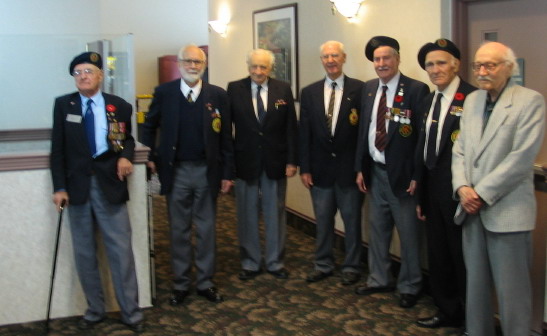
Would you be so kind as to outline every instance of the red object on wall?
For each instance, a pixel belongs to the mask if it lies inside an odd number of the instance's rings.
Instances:
[[[158,58],[158,74],[159,84],[160,84],[178,79],[181,77],[177,61],[177,55],[165,55]],[[208,54],[208,45],[198,46],[204,51],[207,56]],[[203,81],[207,81],[207,75],[208,71],[207,70],[203,77]]]

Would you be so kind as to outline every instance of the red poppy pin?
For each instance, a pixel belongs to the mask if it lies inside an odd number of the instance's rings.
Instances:
[[[394,99],[395,101],[395,102],[399,103],[403,101],[403,96],[401,95],[396,95]]]
[[[116,111],[116,107],[114,105],[110,104],[109,104],[107,105],[106,106],[106,110],[109,112],[114,112]]]
[[[464,100],[465,96],[463,93],[458,92],[459,93],[456,93],[454,98],[456,98],[454,99],[460,101]]]

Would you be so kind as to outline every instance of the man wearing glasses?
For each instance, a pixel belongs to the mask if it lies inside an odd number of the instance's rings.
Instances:
[[[173,277],[174,284],[170,304],[174,306],[181,304],[189,293],[191,282],[190,272],[194,253],[197,273],[196,282],[197,294],[212,302],[218,303],[223,300],[212,280],[215,266],[215,236],[216,198],[219,191],[224,194],[231,190],[233,173],[231,126],[227,119],[228,99],[226,93],[222,88],[203,82],[201,78],[206,68],[206,54],[195,45],[189,45],[180,49],[178,56],[182,78],[161,85],[157,87],[143,127],[143,143],[151,148],[148,166],[153,173],[158,172],[161,185],[161,193],[166,195],[169,215]],[[196,248],[193,252],[191,239],[192,223],[196,226]],[[156,144],[157,128],[161,128],[158,144]]]
[[[361,241],[361,212],[363,196],[355,183],[356,175],[354,168],[361,97],[364,82],[346,76],[343,72],[343,66],[346,60],[343,43],[335,41],[329,41],[320,46],[320,58],[326,73],[325,78],[302,89],[299,131],[300,175],[302,183],[310,190],[317,226],[314,271],[307,276],[307,282],[316,282],[333,275],[335,264],[333,250],[335,213],[339,210],[344,223],[345,260],[341,266],[343,285],[352,285],[360,279]]]
[[[531,321],[531,284],[530,275],[532,244],[531,233],[536,223],[536,204],[533,181],[533,163],[543,141],[545,116],[545,101],[541,94],[517,85],[511,78],[512,73],[519,71],[513,51],[502,43],[490,42],[480,47],[476,53],[472,67],[480,90],[471,93],[465,101],[463,115],[460,122],[461,131],[453,149],[452,169],[454,195],[460,202],[454,221],[463,225],[463,248],[467,274],[466,325],[469,335],[495,335],[491,291],[492,283],[497,294],[502,331],[504,335],[528,335]]]
[[[121,321],[134,331],[139,332],[143,330],[143,315],[138,304],[138,288],[131,239],[131,227],[126,202],[129,198],[126,177],[131,174],[135,143],[131,133],[131,105],[119,97],[101,92],[100,87],[103,77],[101,56],[94,52],[86,52],[75,57],[68,68],[74,79],[78,91],[55,99],[51,147],[50,164],[54,190],[53,201],[58,208],[70,203],[69,214],[76,268],[89,307],[78,323],[78,329],[90,329],[105,319],[106,315],[100,275],[97,263],[95,231],[96,226],[103,237],[117,300],[121,311]]]

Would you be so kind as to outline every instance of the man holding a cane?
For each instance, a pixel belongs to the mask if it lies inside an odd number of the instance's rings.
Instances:
[[[86,52],[75,57],[69,67],[69,72],[74,78],[78,91],[56,98],[54,108],[50,163],[54,190],[53,202],[60,209],[64,201],[69,208],[69,215],[76,268],[89,307],[78,324],[78,329],[90,329],[106,318],[104,298],[98,266],[96,246],[96,227],[101,232],[109,261],[116,297],[121,310],[121,321],[134,331],[139,332],[143,330],[143,315],[138,304],[138,288],[131,239],[131,229],[126,203],[129,198],[126,177],[131,174],[135,143],[131,133],[131,105],[119,97],[101,92],[100,87],[103,77],[101,56],[94,52]]]

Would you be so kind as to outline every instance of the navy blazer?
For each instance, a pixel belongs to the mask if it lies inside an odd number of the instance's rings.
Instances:
[[[78,91],[64,96],[56,98],[54,106],[50,161],[50,167],[52,176],[54,191],[67,190],[71,204],[78,205],[84,204],[88,200],[92,175],[96,176],[98,183],[106,198],[110,203],[117,204],[125,202],[129,199],[126,180],[120,181],[117,175],[117,160],[122,157],[132,161],[134,154],[135,143],[131,133],[131,124],[132,106],[122,98],[102,92],[106,106],[113,105],[116,121],[125,124],[125,139],[123,143],[123,148],[119,153],[113,150],[112,145],[108,140],[109,150],[93,160],[90,150],[82,117],[81,97]]]
[[[393,101],[392,108],[411,110],[410,124],[408,125],[390,120],[387,132],[387,144],[385,150],[386,168],[391,189],[397,197],[408,196],[407,190],[411,181],[416,179],[415,174],[414,154],[422,119],[420,105],[425,96],[430,92],[429,88],[425,83],[410,78],[401,74],[395,96],[396,100],[399,92],[403,92],[402,101]],[[362,116],[359,128],[359,136],[356,158],[356,170],[363,172],[367,188],[371,187],[371,171],[373,163],[369,150],[368,134],[372,115],[374,102],[380,81],[376,78],[365,83],[362,95],[361,111]]]
[[[240,80],[229,83],[227,88],[230,104],[230,119],[235,128],[234,148],[236,176],[244,180],[249,181],[256,180],[264,169],[269,179],[280,179],[286,177],[286,164],[297,165],[297,125],[293,94],[289,84],[272,78],[268,78],[268,90],[267,113],[262,126],[257,120],[252,101],[251,84],[250,76]]]
[[[341,187],[355,186],[356,173],[354,169],[360,111],[361,97],[364,82],[345,76],[342,96],[334,136],[327,127],[324,100],[324,91],[325,79],[321,80],[306,87],[302,90],[301,97],[299,131],[299,155],[300,173],[311,173],[314,184],[320,187],[332,187],[336,181]]]
[[[159,85],[155,90],[153,99],[148,111],[143,128],[142,140],[143,144],[151,148],[150,161],[155,161],[161,184],[161,194],[170,193],[173,183],[174,169],[177,149],[180,121],[181,103],[184,98],[180,89],[181,78],[173,81]],[[226,120],[229,108],[225,89],[203,82],[199,98],[202,102],[203,126],[208,183],[215,197],[219,189],[221,180],[231,180],[233,176],[233,152],[230,122]],[[160,127],[159,138],[159,143],[157,143],[157,131]]]
[[[425,191],[423,187],[425,183],[430,182],[435,183],[436,197],[441,197],[445,199],[453,205],[453,210],[455,210],[458,202],[452,199],[452,175],[451,171],[452,155],[452,148],[460,130],[459,123],[463,109],[464,101],[468,94],[477,89],[477,88],[462,80],[461,80],[456,93],[444,120],[440,141],[436,166],[430,171],[425,165],[424,154],[424,150],[426,139],[426,123],[435,95],[435,91],[432,92],[425,98],[421,107],[423,119],[416,150],[416,173],[418,185],[416,193],[417,203],[421,205],[423,214],[427,214],[427,202],[425,200]]]

